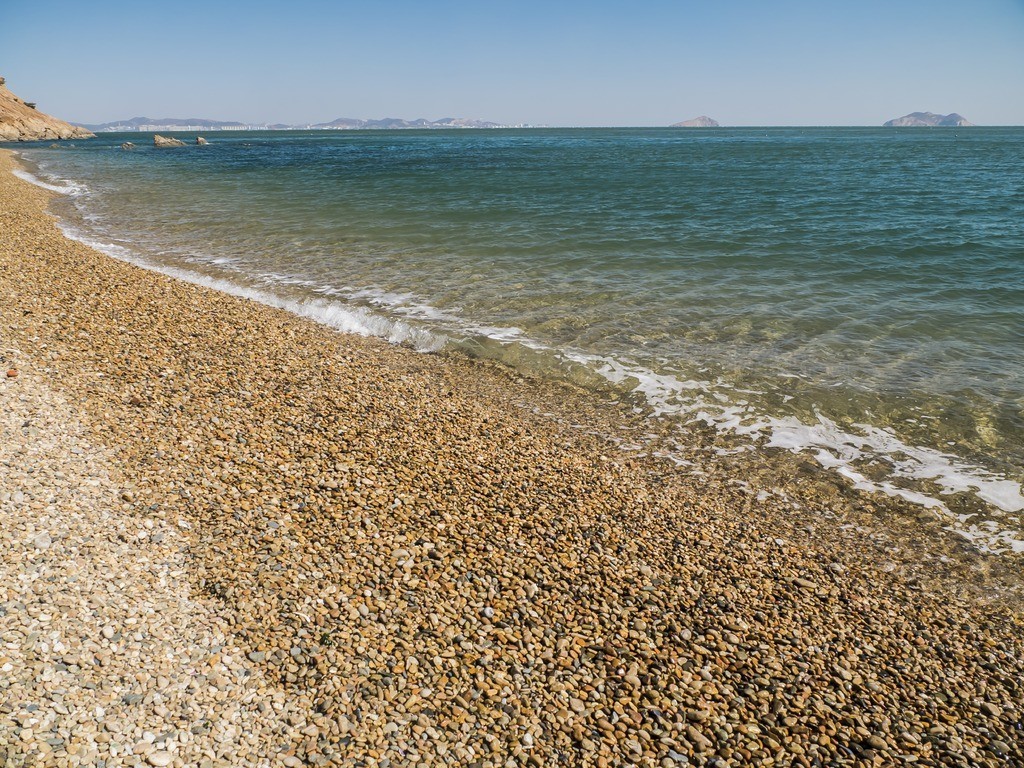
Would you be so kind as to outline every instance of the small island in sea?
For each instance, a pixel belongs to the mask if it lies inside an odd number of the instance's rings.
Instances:
[[[882,127],[973,127],[973,124],[957,113],[952,113],[945,115],[928,112],[914,112],[904,116],[886,121]]]
[[[720,127],[719,122],[707,116],[699,116],[694,118],[673,124],[669,127],[678,128],[713,128]]]

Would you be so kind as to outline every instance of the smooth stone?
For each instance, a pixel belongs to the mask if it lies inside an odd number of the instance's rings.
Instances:
[[[888,745],[886,741],[877,735],[872,735],[865,740],[866,744],[872,748],[878,750],[884,750],[888,749]]]
[[[980,710],[986,715],[990,717],[997,718],[1001,715],[1002,711],[998,705],[984,700],[979,706]]]

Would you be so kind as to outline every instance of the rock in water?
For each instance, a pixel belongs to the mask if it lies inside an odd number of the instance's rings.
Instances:
[[[165,137],[158,134],[154,134],[154,146],[160,148],[185,146],[185,142],[171,137]]]
[[[197,136],[195,144],[203,146],[204,145],[208,145],[209,142],[204,138],[200,136]]]
[[[131,142],[125,142],[120,145],[122,150],[130,150],[134,149],[136,145]]]

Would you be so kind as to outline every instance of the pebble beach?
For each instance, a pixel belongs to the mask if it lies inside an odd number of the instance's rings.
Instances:
[[[0,765],[19,766],[582,766],[1003,766],[1024,764],[1024,616],[1018,560],[974,552],[929,511],[853,491],[797,456],[735,456],[715,449],[718,436],[696,430],[689,437],[691,471],[622,448],[640,427],[629,405],[454,355],[424,354],[377,339],[341,334],[295,315],[123,263],[65,237],[46,210],[51,194],[12,175],[14,155],[2,152],[0,170]]]

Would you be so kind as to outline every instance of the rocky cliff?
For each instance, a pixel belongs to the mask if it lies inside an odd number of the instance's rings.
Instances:
[[[929,112],[914,112],[904,116],[890,120],[884,123],[884,127],[970,127],[974,125],[957,113],[953,113],[946,115],[937,114]]]
[[[95,135],[84,128],[73,125],[38,111],[31,102],[26,102],[16,96],[6,87],[4,79],[0,76],[0,141],[25,141],[79,138],[89,138]]]

